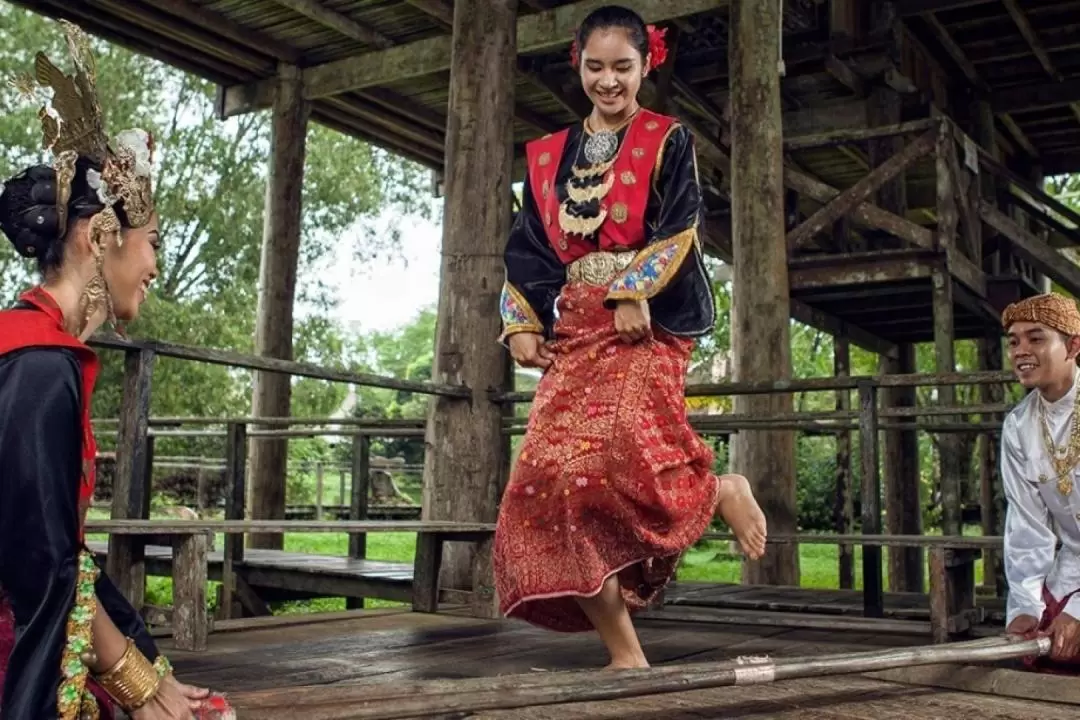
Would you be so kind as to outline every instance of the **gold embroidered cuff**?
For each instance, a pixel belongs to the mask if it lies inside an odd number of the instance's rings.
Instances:
[[[111,668],[96,677],[98,683],[117,703],[121,708],[130,713],[142,707],[157,693],[161,680],[157,670],[142,654],[137,648],[133,640],[128,639],[127,649],[119,661]]]
[[[510,335],[521,332],[543,333],[544,329],[543,325],[536,314],[522,294],[512,285],[506,281],[503,286],[500,302],[500,308],[504,329],[499,338],[500,343],[505,341]]]
[[[691,227],[669,238],[652,243],[639,252],[631,265],[610,284],[606,301],[610,302],[623,299],[638,300],[650,299],[661,292],[673,279],[694,245],[696,238],[696,227]]]

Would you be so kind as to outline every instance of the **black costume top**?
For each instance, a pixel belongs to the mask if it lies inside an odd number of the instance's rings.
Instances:
[[[710,333],[715,322],[715,308],[710,279],[704,267],[698,232],[704,217],[692,133],[673,119],[643,109],[617,133],[622,151],[613,166],[612,191],[599,205],[609,210],[607,218],[593,236],[558,234],[558,223],[546,199],[552,191],[560,204],[568,199],[567,183],[577,166],[581,168],[587,131],[580,125],[529,143],[529,175],[525,181],[521,210],[517,212],[504,253],[506,275],[501,307],[506,335],[521,331],[541,332],[551,338],[556,299],[566,280],[567,264],[596,250],[636,252],[635,260],[613,284],[608,297],[632,297],[648,300],[653,322],[671,334],[693,337]],[[559,161],[552,180],[545,178],[539,188],[536,180],[557,152]],[[644,208],[643,217],[635,217],[632,208],[635,198]],[[619,205],[632,207],[630,213],[615,214]],[[582,214],[597,213],[595,200],[592,208],[585,207]],[[611,202],[619,192],[628,203]],[[649,130],[656,135],[649,146]]]
[[[92,461],[93,445],[87,449],[89,401],[97,371],[96,356],[86,345],[64,332],[59,308],[42,289],[28,292],[14,309],[0,312],[0,589],[13,611],[15,640],[4,678],[0,717],[4,720],[78,717],[70,710],[94,701],[86,696],[87,667],[78,661],[80,654],[91,649],[90,623],[94,612],[104,610],[122,633],[133,639],[146,658],[158,658],[157,648],[137,612],[97,566],[82,540],[83,515],[93,489]]]

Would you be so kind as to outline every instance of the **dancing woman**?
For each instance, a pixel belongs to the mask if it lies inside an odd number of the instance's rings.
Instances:
[[[694,338],[711,332],[716,313],[697,235],[702,209],[692,135],[673,118],[641,109],[636,98],[643,79],[666,59],[662,35],[629,9],[609,5],[590,14],[579,28],[572,55],[593,108],[584,123],[529,143],[523,202],[505,250],[506,277],[501,304],[505,341],[518,364],[543,369],[523,443],[500,509],[494,547],[496,582],[502,613],[557,631],[597,630],[610,653],[612,669],[648,666],[628,613],[646,606],[669,581],[683,552],[704,533],[717,510],[732,528],[747,556],[756,560],[765,550],[766,522],[743,476],[712,474],[713,453],[688,424],[684,400],[685,378]]]
[[[0,186],[0,228],[23,257],[36,259],[44,282],[21,296],[15,308],[0,312],[0,678],[3,688],[0,716],[4,719],[112,720],[119,708],[137,720],[233,717],[227,701],[178,682],[135,610],[99,569],[82,539],[86,513],[93,496],[96,448],[90,422],[90,403],[100,363],[84,341],[106,321],[134,319],[157,272],[156,254],[160,241],[151,188],[152,141],[144,131],[125,131],[110,144],[104,134],[88,40],[78,27],[63,23],[76,72],[68,77],[39,52],[33,77],[20,81],[21,89],[31,95],[48,86],[54,95],[40,113],[46,144],[54,153],[54,165],[31,167]]]

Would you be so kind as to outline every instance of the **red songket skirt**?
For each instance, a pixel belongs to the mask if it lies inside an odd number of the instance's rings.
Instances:
[[[624,599],[631,611],[644,608],[672,578],[681,554],[708,529],[717,505],[719,481],[712,471],[713,453],[688,424],[684,398],[686,374],[693,342],[655,330],[653,339],[627,345],[615,333],[613,312],[602,307],[607,288],[576,282],[565,285],[559,300],[554,363],[540,380],[521,450],[500,506],[493,553],[496,585],[503,614],[554,630],[573,632],[593,629],[574,598],[597,595],[607,577],[618,572]]]

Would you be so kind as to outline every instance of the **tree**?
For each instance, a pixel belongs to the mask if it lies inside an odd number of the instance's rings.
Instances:
[[[251,114],[221,122],[216,118],[212,83],[95,38],[99,96],[111,134],[131,126],[145,127],[156,136],[155,195],[164,243],[159,262],[160,275],[139,319],[127,329],[132,336],[248,352],[252,351],[261,239],[269,123],[266,113]],[[321,278],[326,262],[344,249],[374,259],[396,253],[394,233],[375,234],[373,219],[382,212],[427,213],[427,177],[422,168],[317,124],[309,130],[299,294],[309,312],[295,327],[296,359],[346,367],[351,363],[346,334],[326,319],[336,300]],[[151,411],[156,415],[215,416],[244,414],[250,410],[251,374],[217,366],[161,358],[155,364]],[[9,77],[32,70],[34,54],[43,49],[57,65],[70,73],[70,61],[59,24],[8,3],[0,6],[0,76]],[[0,173],[7,177],[28,164],[50,160],[42,148],[36,107],[9,93],[0,93]],[[105,352],[94,408],[97,417],[118,416],[123,361],[118,353]],[[323,411],[338,406],[347,391],[341,385],[300,379],[292,408],[295,414]],[[33,280],[30,266],[17,257],[8,243],[0,241],[0,294],[5,304]],[[158,453],[221,455],[221,440],[158,443]]]

